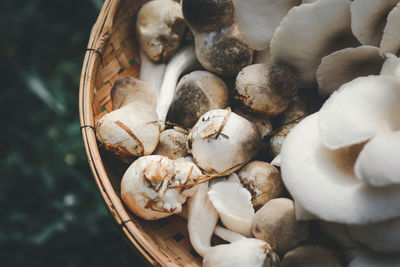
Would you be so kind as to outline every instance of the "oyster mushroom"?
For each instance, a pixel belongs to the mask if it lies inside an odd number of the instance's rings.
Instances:
[[[273,35],[270,46],[272,63],[291,66],[296,73],[298,77],[300,87],[312,87],[316,85],[316,80],[315,73],[323,57],[337,50],[348,47],[358,46],[358,42],[352,34],[350,26],[350,0],[344,0],[333,1],[329,0],[319,0],[312,3],[293,7],[283,19]]]
[[[356,48],[348,48],[337,51],[323,58],[317,70],[316,75],[319,87],[318,90],[321,95],[327,96],[344,84],[360,76],[377,75],[379,74],[384,61],[384,59],[380,56],[378,47],[370,46],[361,46]]]
[[[301,0],[255,0],[251,1],[241,0],[233,0],[235,7],[235,13],[238,26],[240,31],[251,48],[258,50],[262,50],[268,47],[273,34],[275,30],[279,25],[280,21],[285,17],[289,10],[293,7],[301,4]]]
[[[279,197],[283,193],[284,187],[283,183],[281,179],[280,173],[275,167],[270,164],[266,162],[260,161],[252,161],[239,170],[238,175],[240,182],[251,194],[251,199],[253,206],[256,210],[260,208],[266,203],[272,199]]]
[[[138,101],[149,104],[155,110],[157,103],[157,96],[155,90],[147,84],[147,83],[132,77],[122,77],[115,81],[112,87],[110,92],[110,96],[112,101],[112,109],[115,110],[132,102]]]
[[[182,0],[182,8],[184,17],[194,35],[196,56],[203,67],[207,70],[225,76],[235,76],[239,70],[248,65],[252,62],[253,51],[248,45],[242,36],[234,22],[234,8],[232,0]]]
[[[389,53],[385,53],[386,59],[383,65],[381,70],[380,75],[390,75],[395,77],[400,78],[400,59],[393,54]]]
[[[254,124],[229,110],[216,109],[207,112],[203,115],[192,129],[187,138],[187,146],[197,165],[207,173],[222,174],[228,175],[238,169],[252,159],[258,152],[261,141],[261,138]]]
[[[173,101],[168,112],[167,119],[184,127],[189,128],[193,127],[200,117],[209,110],[228,107],[229,103],[229,94],[228,89],[223,80],[214,74],[207,71],[194,71],[182,77],[178,83]]]
[[[289,104],[292,98],[297,92],[297,83],[295,75],[289,67],[280,65],[254,64],[243,68],[236,77],[235,92],[235,99],[238,99],[242,105],[243,105],[253,113],[260,114],[271,117],[275,116],[285,110]]]
[[[112,151],[126,161],[131,161],[137,156],[150,155],[156,147],[159,141],[160,130],[157,121],[157,115],[154,110],[149,104],[142,102],[132,102],[124,106],[105,115],[96,122],[96,136],[100,143],[103,144],[106,149]]]
[[[153,0],[144,4],[139,11],[136,20],[136,30],[137,38],[143,51],[151,60],[156,62],[161,61],[166,62],[170,57],[179,47],[186,28],[180,5],[176,1],[170,0]]]
[[[372,45],[378,47],[381,41],[384,28],[386,24],[386,19],[390,11],[395,7],[399,0],[387,0],[383,1],[369,0],[354,0],[351,5],[351,26],[353,34],[357,37],[361,44],[366,45]]]
[[[380,45],[380,53],[383,55],[389,52],[394,54],[398,54],[400,49],[400,33],[399,29],[400,25],[400,3],[390,11],[390,12],[387,18],[387,22],[385,27],[383,33],[382,39]]]
[[[186,202],[187,197],[193,196],[197,189],[197,186],[188,187],[183,190],[180,188],[172,188],[176,186],[195,183],[201,177],[202,173],[193,163],[187,162],[175,162],[165,157],[157,155],[151,155],[149,156],[141,157],[134,162],[126,171],[121,182],[121,197],[130,210],[140,217],[147,220],[153,220],[169,216],[175,213],[180,213],[182,209],[182,205]]]

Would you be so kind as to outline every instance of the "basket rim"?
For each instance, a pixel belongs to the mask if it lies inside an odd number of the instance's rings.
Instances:
[[[80,126],[83,141],[89,165],[95,181],[109,211],[114,218],[120,229],[135,248],[148,263],[154,266],[175,266],[168,257],[150,243],[142,233],[140,228],[132,221],[121,200],[114,190],[109,179],[103,164],[97,144],[95,133],[94,116],[92,105],[94,88],[95,72],[102,60],[102,54],[112,33],[113,23],[113,18],[117,11],[121,1],[119,0],[106,0],[91,31],[84,59],[80,78],[79,95],[79,106]]]

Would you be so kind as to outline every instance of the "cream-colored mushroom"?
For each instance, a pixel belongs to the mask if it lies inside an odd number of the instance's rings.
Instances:
[[[370,46],[361,46],[356,48],[346,48],[335,52],[323,58],[317,70],[316,75],[319,87],[318,88],[319,93],[324,96],[328,96],[342,85],[358,77],[372,75],[379,75],[384,59],[380,56],[378,47]]]
[[[139,79],[144,82],[146,83],[155,90],[157,96],[157,100],[160,94],[161,85],[163,80],[166,67],[166,63],[155,63],[148,58],[140,48],[140,70]]]
[[[400,29],[399,31],[400,23],[400,3],[398,3],[397,6],[392,9],[389,14],[387,18],[387,22],[385,27],[383,33],[382,39],[380,45],[380,51],[381,55],[383,55],[389,52],[394,54],[398,54],[400,49]]]

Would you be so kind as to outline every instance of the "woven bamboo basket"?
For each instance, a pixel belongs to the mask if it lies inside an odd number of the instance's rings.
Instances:
[[[150,265],[159,266],[201,266],[202,258],[195,253],[190,243],[185,220],[175,215],[168,218],[156,221],[145,221],[134,216],[124,205],[120,197],[120,181],[127,166],[109,156],[98,144],[96,140],[94,127],[96,120],[107,112],[111,110],[110,90],[115,80],[123,76],[139,77],[140,61],[137,43],[135,39],[135,18],[138,10],[146,0],[106,0],[91,33],[83,65],[80,83],[79,102],[81,131],[90,167],[101,194],[108,208],[128,242],[139,252]]]

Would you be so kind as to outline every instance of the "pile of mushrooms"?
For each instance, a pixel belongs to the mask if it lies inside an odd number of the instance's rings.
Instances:
[[[136,32],[140,47],[141,68],[139,79],[124,76],[114,83],[110,93],[113,109],[96,121],[96,136],[102,147],[130,165],[121,179],[121,199],[135,215],[147,220],[154,220],[177,214],[186,219],[190,241],[195,251],[203,258],[203,266],[312,266],[400,266],[400,260],[400,104],[400,38],[400,0],[375,1],[371,0],[251,0],[151,0],[143,5],[136,17]],[[211,238],[215,234],[228,243],[212,247]],[[181,212],[186,205],[188,213]]]

